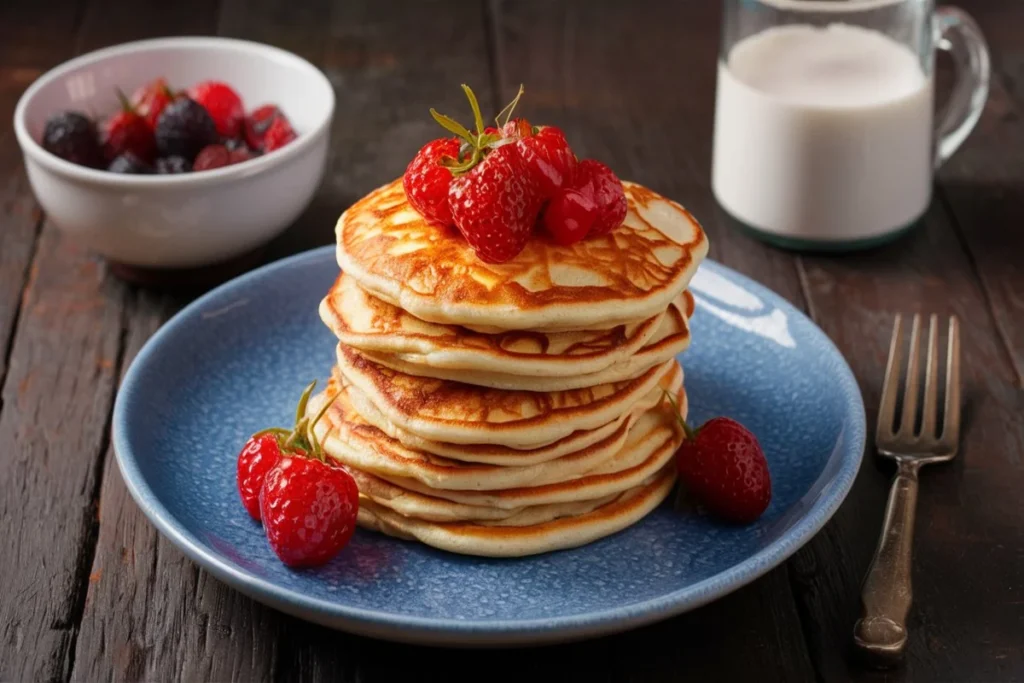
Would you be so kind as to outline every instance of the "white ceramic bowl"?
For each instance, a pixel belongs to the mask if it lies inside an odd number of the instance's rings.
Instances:
[[[318,187],[324,171],[335,99],[331,84],[317,68],[292,53],[258,43],[214,37],[183,37],[140,41],[102,49],[71,60],[41,76],[22,96],[15,111],[14,128],[24,155],[29,180],[43,209],[58,227],[112,261],[141,267],[180,268],[215,263],[254,249],[285,229],[306,207]],[[206,79],[223,80],[238,91],[248,111],[268,102],[282,107],[299,136],[283,148],[241,164],[205,172],[176,175],[121,175],[75,165],[45,151],[39,143],[47,118],[67,108],[100,117],[117,110],[116,87],[127,93],[162,75],[174,88],[184,88]]]

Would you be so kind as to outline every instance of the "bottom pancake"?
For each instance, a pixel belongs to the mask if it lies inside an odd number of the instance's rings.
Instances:
[[[401,538],[416,540],[437,548],[460,554],[494,557],[518,557],[580,546],[612,534],[634,524],[658,506],[669,494],[675,481],[676,471],[675,464],[671,462],[641,485],[622,493],[609,502],[588,512],[524,526],[512,526],[501,523],[444,523],[404,516],[361,495],[358,521],[361,526]]]

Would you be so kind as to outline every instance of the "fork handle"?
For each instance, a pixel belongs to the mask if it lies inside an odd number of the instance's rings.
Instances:
[[[863,612],[855,627],[854,638],[856,646],[877,665],[890,666],[901,661],[907,642],[906,621],[912,601],[911,566],[913,533],[918,489],[918,463],[901,461],[890,491],[880,540],[862,589]]]

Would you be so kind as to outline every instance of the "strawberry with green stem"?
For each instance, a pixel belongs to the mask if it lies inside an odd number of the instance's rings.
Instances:
[[[744,524],[753,522],[767,509],[771,498],[771,482],[766,458],[755,436],[737,421],[724,417],[713,418],[694,430],[683,418],[675,398],[666,390],[665,395],[671,404],[685,435],[677,454],[677,467],[684,486],[702,506],[714,514],[728,521]]]

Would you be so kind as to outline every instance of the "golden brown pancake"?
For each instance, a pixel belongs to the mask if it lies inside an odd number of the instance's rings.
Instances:
[[[538,231],[518,256],[504,264],[485,264],[454,230],[428,223],[408,204],[400,178],[364,197],[341,215],[336,228],[339,264],[363,289],[425,321],[459,325],[486,332],[510,330],[554,331],[606,329],[655,317],[682,293],[708,249],[707,239],[698,223],[683,207],[637,184],[623,182],[629,208],[624,224],[608,234],[561,247]]]

